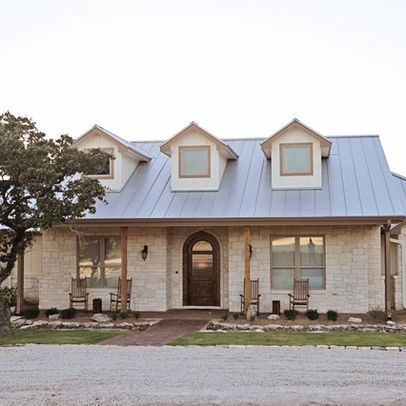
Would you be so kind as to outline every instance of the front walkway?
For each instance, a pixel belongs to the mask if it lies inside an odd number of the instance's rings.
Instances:
[[[118,336],[110,338],[99,343],[102,345],[119,345],[123,346],[140,345],[145,345],[160,346],[168,344],[175,339],[187,333],[198,331],[206,325],[208,321],[207,319],[164,319],[144,332],[128,332]]]

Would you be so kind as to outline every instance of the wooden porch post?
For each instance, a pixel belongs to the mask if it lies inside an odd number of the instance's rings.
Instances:
[[[391,299],[392,291],[391,266],[390,243],[390,235],[391,223],[389,220],[386,225],[383,226],[384,231],[385,243],[384,256],[385,278],[385,311],[387,319],[391,321],[392,315],[392,303]]]
[[[121,310],[119,311],[123,312],[127,311],[127,245],[128,227],[121,227],[120,231],[121,237]]]
[[[245,256],[244,261],[245,265],[244,272],[244,290],[245,304],[244,313],[247,314],[248,309],[250,305],[250,230],[248,227],[244,227],[244,246]]]
[[[24,304],[24,253],[20,253],[18,256],[17,261],[17,285],[16,312],[17,314],[21,314]]]

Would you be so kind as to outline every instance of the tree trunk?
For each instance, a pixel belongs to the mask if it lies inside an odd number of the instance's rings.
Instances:
[[[11,330],[10,315],[10,311],[8,301],[9,300],[0,293],[0,336],[4,335],[10,332]]]

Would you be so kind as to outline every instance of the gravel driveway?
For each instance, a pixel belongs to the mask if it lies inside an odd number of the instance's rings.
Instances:
[[[283,347],[243,347],[239,348],[211,347],[138,347],[72,345],[28,345],[20,347],[0,347],[0,405],[46,405],[155,404],[161,405],[180,404],[259,404],[320,405],[353,404],[370,405],[375,404],[406,405],[406,352],[366,350]]]

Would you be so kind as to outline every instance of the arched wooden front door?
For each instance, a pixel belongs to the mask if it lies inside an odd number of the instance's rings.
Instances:
[[[198,232],[187,239],[184,245],[183,252],[183,305],[188,306],[220,306],[220,263],[219,259],[220,251],[218,242],[215,237],[205,232]]]

